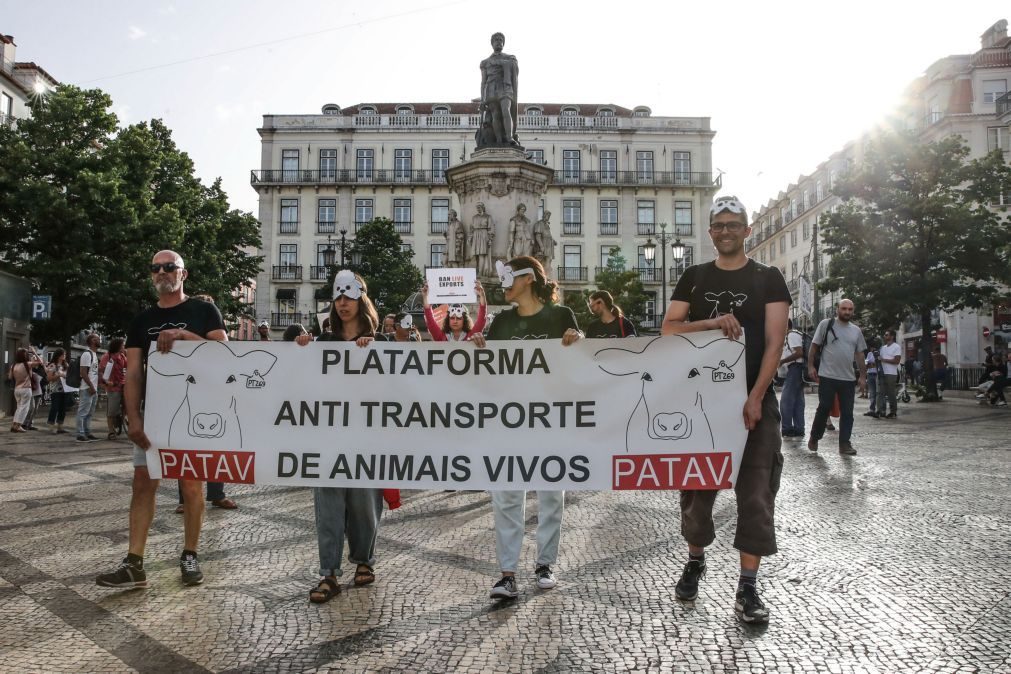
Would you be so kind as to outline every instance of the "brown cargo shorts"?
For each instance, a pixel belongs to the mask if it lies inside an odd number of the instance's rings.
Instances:
[[[734,547],[745,553],[761,556],[774,555],[777,551],[774,520],[775,498],[779,488],[784,459],[781,450],[781,417],[777,398],[771,388],[762,400],[762,417],[756,428],[749,433],[735,488],[738,515]],[[686,541],[693,546],[706,547],[716,539],[712,512],[719,490],[689,490],[680,492],[681,518],[681,532]]]

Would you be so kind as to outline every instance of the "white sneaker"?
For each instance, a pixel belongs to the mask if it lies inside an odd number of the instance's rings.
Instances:
[[[515,578],[514,576],[503,576],[493,587],[490,593],[490,598],[501,599],[509,599],[518,597],[519,593],[517,589]]]
[[[541,565],[534,571],[537,578],[537,584],[540,589],[551,589],[556,586],[557,582],[553,573],[548,565]]]

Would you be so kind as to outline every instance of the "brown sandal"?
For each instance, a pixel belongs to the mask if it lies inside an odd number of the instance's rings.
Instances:
[[[316,588],[310,591],[309,596],[309,602],[314,603],[321,604],[329,601],[340,593],[341,589],[335,580],[328,577],[322,577]]]
[[[358,564],[353,581],[355,586],[363,586],[373,583],[376,579],[373,568],[366,564]]]

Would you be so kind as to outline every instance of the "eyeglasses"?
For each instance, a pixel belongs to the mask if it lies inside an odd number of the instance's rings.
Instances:
[[[151,273],[158,273],[163,270],[167,273],[171,273],[183,268],[182,266],[172,262],[168,263],[154,263],[150,265],[150,269]]]
[[[738,233],[747,227],[745,224],[738,222],[732,222],[730,223],[715,223],[710,225],[709,231],[715,233],[726,231],[733,233]]]

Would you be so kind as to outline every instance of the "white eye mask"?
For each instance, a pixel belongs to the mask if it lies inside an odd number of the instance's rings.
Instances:
[[[399,325],[402,329],[409,330],[413,325],[413,319],[410,314],[406,314],[401,320]]]
[[[451,318],[462,318],[466,315],[466,310],[464,306],[460,304],[451,304],[448,309],[448,316]]]
[[[512,287],[515,277],[526,274],[534,274],[534,270],[529,268],[519,270],[515,271],[509,266],[500,261],[496,261],[496,266],[497,274],[500,280],[503,289],[507,289]]]
[[[745,213],[746,207],[736,197],[732,196],[718,198],[711,207],[710,212],[710,218],[724,211],[728,211],[737,214]]]
[[[360,298],[362,294],[362,287],[352,271],[347,270],[342,270],[335,277],[333,288],[333,300],[343,297],[356,300]]]

